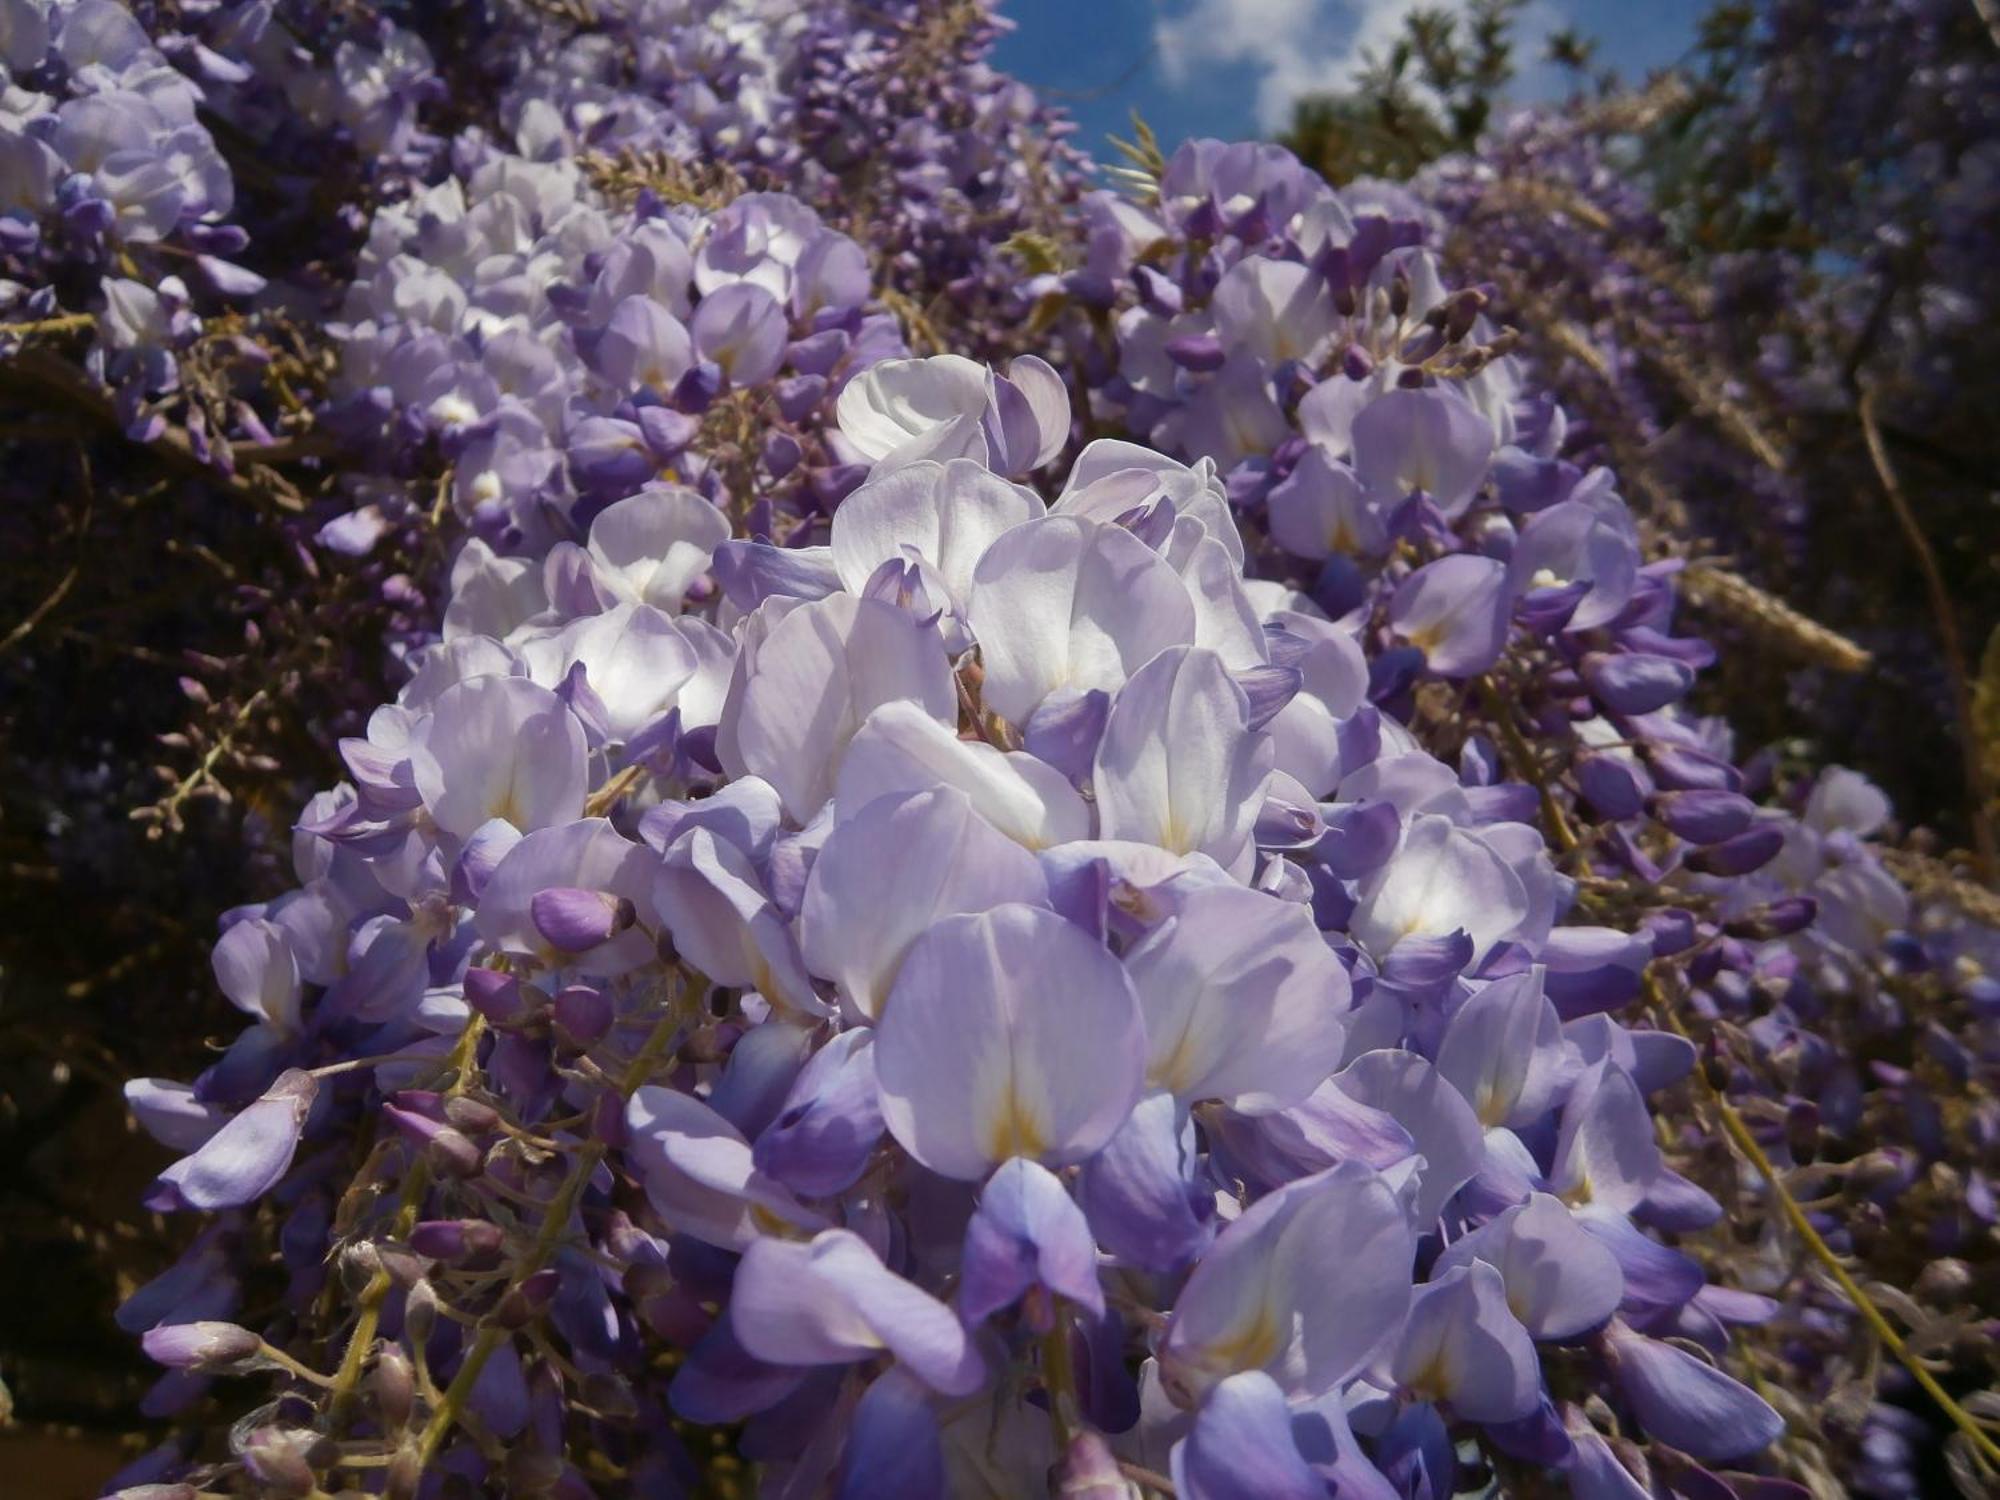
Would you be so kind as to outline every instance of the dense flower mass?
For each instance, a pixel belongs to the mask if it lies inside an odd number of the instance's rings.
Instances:
[[[310,795],[311,760],[285,765],[290,874],[222,915],[213,986],[244,1022],[200,1071],[127,1083],[130,1113],[167,1154],[143,1201],[193,1235],[116,1316],[163,1371],[143,1410],[182,1429],[112,1483],[124,1495],[1045,1496],[1427,1500],[1559,1483],[1583,1499],[1911,1493],[1938,1457],[1976,1479],[1990,1365],[2000,928],[1985,893],[1899,841],[1891,801],[1861,772],[1751,752],[1705,691],[1720,650],[1683,622],[1687,551],[1664,546],[1644,441],[1658,393],[1635,376],[1577,412],[1558,394],[1577,364],[1618,369],[1629,321],[1570,319],[1468,261],[1496,201],[1476,163],[1334,189],[1276,146],[1143,143],[1125,196],[1091,187],[1062,123],[983,61],[996,24],[980,4],[624,0],[461,7],[4,1],[7,375],[95,411],[118,492],[169,458],[188,493],[270,505],[264,619],[288,676],[223,702],[226,736],[192,745],[211,784],[275,698],[389,682],[387,701],[311,710],[342,779]]]

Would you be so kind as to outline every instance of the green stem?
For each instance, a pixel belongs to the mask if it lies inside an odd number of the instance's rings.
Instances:
[[[490,1321],[483,1323],[476,1338],[427,1423],[418,1446],[418,1476],[432,1463],[450,1430],[460,1418],[483,1367],[512,1332]],[[545,1268],[553,1258],[564,1237],[577,1202],[608,1147],[595,1140],[582,1148],[565,1180],[548,1207],[531,1248],[509,1284],[510,1293]],[[615,1086],[621,1097],[628,1099],[648,1076],[678,1031],[680,1005],[670,1003]],[[695,988],[691,980],[686,993]]]
[[[331,1413],[336,1426],[352,1406],[368,1355],[373,1346],[379,1326],[382,1308],[394,1284],[385,1268],[376,1272],[360,1295],[360,1313],[332,1385]],[[405,1178],[391,1232],[392,1238],[406,1239],[415,1222],[430,1181],[429,1169],[421,1159],[413,1162]],[[455,1075],[448,1091],[453,1095],[462,1094],[471,1075],[472,1065],[485,1025],[484,1018],[475,1012],[469,1019],[446,1065]]]
[[[1053,1326],[1040,1340],[1041,1373],[1048,1398],[1051,1428],[1058,1460],[1067,1451],[1073,1430],[1071,1416],[1076,1406],[1074,1372],[1068,1337],[1069,1319],[1062,1299],[1054,1299]]]

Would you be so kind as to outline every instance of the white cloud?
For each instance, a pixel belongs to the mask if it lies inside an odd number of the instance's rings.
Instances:
[[[1204,86],[1204,68],[1214,64],[1250,64],[1258,73],[1257,114],[1266,130],[1285,125],[1292,101],[1304,93],[1341,87],[1358,75],[1365,53],[1383,55],[1401,30],[1407,13],[1424,5],[1456,11],[1465,9],[1464,0],[1190,0],[1171,4],[1154,28],[1154,36],[1164,73],[1172,84],[1194,90]],[[1535,4],[1520,21],[1516,45],[1517,67],[1531,64],[1553,19],[1545,4]]]

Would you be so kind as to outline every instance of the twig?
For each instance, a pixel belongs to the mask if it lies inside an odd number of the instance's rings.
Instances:
[[[1480,687],[1483,703],[1501,736],[1508,754],[1518,770],[1537,791],[1543,813],[1554,841],[1562,852],[1574,851],[1580,843],[1543,774],[1531,748],[1514,722],[1509,706],[1502,700],[1491,678],[1480,678]]]
[[[1884,493],[1920,565],[1949,681],[1967,787],[1971,801],[1970,818],[1980,876],[1990,886],[2000,868],[2000,854],[1991,820],[1992,791],[1978,743],[1965,653],[1956,613],[1940,564],[1900,483],[1887,452],[1875,411],[1875,391],[1864,387],[1856,404],[1865,441]]]
[[[72,313],[26,322],[0,324],[0,337],[25,337],[41,335],[52,335],[83,330],[95,326],[96,316],[86,313]]]
[[[164,831],[178,831],[182,825],[180,812],[191,796],[205,784],[218,784],[214,773],[216,766],[234,745],[236,735],[245,728],[272,691],[267,686],[258,689],[242,706],[206,752],[194,770],[185,777],[159,802],[147,807],[133,809],[130,816],[136,820],[153,822],[155,836]]]
[[[368,1353],[374,1343],[383,1306],[394,1286],[393,1279],[387,1269],[378,1269],[360,1295],[361,1310],[332,1385],[331,1412],[336,1422],[344,1415],[355,1397]],[[430,1173],[421,1157],[412,1164],[405,1178],[390,1236],[396,1239],[407,1239],[429,1185]],[[485,1025],[484,1018],[476,1012],[471,1015],[446,1063],[446,1070],[456,1073],[448,1091],[455,1095],[463,1092]]]
[[[633,788],[646,774],[646,766],[636,761],[619,772],[589,796],[584,806],[584,815],[588,817],[605,816],[629,790]]]
[[[23,641],[49,613],[58,606],[79,578],[79,568],[73,564],[56,586],[23,620],[0,639],[0,655]]]
[[[34,350],[0,363],[0,394],[41,406],[54,399],[156,456],[163,464],[187,477],[201,479],[241,499],[289,513],[303,513],[306,501],[273,471],[256,469],[231,473],[203,460],[184,433],[169,426],[148,442],[130,440],[109,396],[64,362]]]
[[[1068,1337],[1068,1315],[1058,1298],[1055,1303],[1051,1329],[1040,1339],[1040,1358],[1042,1378],[1047,1396],[1049,1421],[1055,1450],[1059,1455],[1067,1452],[1073,1430],[1072,1414],[1076,1401],[1074,1372]]]
[[[428,1468],[453,1425],[459,1420],[479,1375],[498,1347],[512,1336],[512,1331],[486,1320],[432,1414],[422,1434],[417,1448],[419,1473]],[[608,1148],[600,1139],[583,1146],[563,1184],[548,1207],[535,1240],[510,1283],[510,1293],[545,1268],[560,1245],[577,1202]],[[679,1028],[681,1006],[671,1001],[615,1085],[626,1100],[645,1080]],[[695,985],[690,980],[682,994],[692,993]]]

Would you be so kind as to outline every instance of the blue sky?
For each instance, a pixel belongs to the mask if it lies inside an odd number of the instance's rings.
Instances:
[[[1102,159],[1106,132],[1128,135],[1129,112],[1136,105],[1170,148],[1187,136],[1211,135],[1229,140],[1270,133],[1297,91],[1343,77],[1363,47],[1378,46],[1397,30],[1403,13],[1425,0],[1002,0],[1002,10],[1018,27],[998,48],[997,65],[1036,86],[1081,122],[1080,143]],[[1547,32],[1568,23],[1600,41],[1600,58],[1632,77],[1674,60],[1690,45],[1707,0],[1534,0],[1526,14],[1515,97],[1525,100],[1549,96],[1562,86],[1553,69],[1529,67]]]

